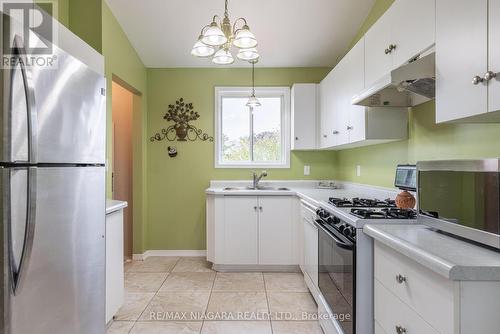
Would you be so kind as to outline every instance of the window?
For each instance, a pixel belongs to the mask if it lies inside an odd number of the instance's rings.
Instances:
[[[246,104],[251,93],[251,88],[217,87],[215,91],[216,109],[216,133],[215,168],[290,168],[289,158],[290,144],[289,138],[290,118],[290,89],[286,87],[255,87],[256,95],[262,105],[251,110]]]

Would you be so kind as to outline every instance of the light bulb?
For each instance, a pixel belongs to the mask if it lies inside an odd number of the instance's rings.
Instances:
[[[228,65],[233,63],[234,61],[234,59],[231,53],[226,49],[221,49],[215,53],[213,60],[213,63],[220,65]]]

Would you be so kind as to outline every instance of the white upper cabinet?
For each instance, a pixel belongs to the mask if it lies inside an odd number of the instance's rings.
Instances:
[[[383,76],[387,74],[391,71],[393,63],[392,60],[392,56],[386,52],[390,44],[392,44],[391,37],[391,10],[389,9],[371,28],[365,35],[365,87],[369,87]]]
[[[500,83],[498,77],[493,76],[500,71],[500,0],[436,0],[436,76],[437,80],[436,91],[436,119],[437,123],[451,121],[480,122],[498,121],[500,117],[499,113],[491,113],[500,110]]]
[[[396,68],[407,62],[423,51],[427,49],[435,43],[435,0],[396,0],[391,9],[392,13],[391,18],[392,23],[391,28],[391,41],[396,47],[391,53],[393,57],[393,67]]]
[[[317,117],[318,109],[317,111],[318,85],[316,84],[296,84],[292,86],[291,95],[291,109],[292,117],[291,140],[292,150],[313,150],[317,148]]]
[[[383,16],[377,21],[365,35],[365,87],[369,87],[386,75],[393,69],[400,66],[431,47],[435,42],[435,0],[396,0]]]
[[[489,0],[489,5],[489,70],[498,75],[489,82],[489,98],[488,103],[490,112],[500,110],[500,38],[500,0]]]
[[[364,76],[365,40],[363,37],[339,63],[320,84],[321,110],[320,115],[321,133],[320,148],[338,149],[362,146],[407,138],[408,113],[406,108],[369,108],[361,106],[352,105],[352,97],[364,88]]]
[[[320,84],[319,88],[320,90],[320,107],[319,138],[319,144],[320,148],[326,148],[335,146],[335,128],[334,109],[335,99],[334,78],[334,68],[323,80]]]

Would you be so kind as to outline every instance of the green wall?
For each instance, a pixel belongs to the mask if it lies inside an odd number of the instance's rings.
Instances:
[[[240,179],[251,180],[251,169],[214,169],[214,143],[198,142],[148,142],[147,181],[148,223],[145,249],[200,250],[206,249],[205,238],[205,190],[208,186],[210,180],[223,179]],[[147,137],[151,136],[168,124],[162,118],[168,106],[181,97],[194,104],[194,108],[202,116],[193,124],[212,135],[214,134],[214,86],[248,86],[251,76],[250,69],[220,68],[222,69],[148,69],[148,128]],[[291,169],[268,169],[268,179],[330,179],[333,175],[334,152],[296,152],[291,154]],[[256,86],[290,86],[294,83],[319,82],[330,69],[324,68],[299,68],[291,69],[282,68],[278,69],[256,69]],[[175,145],[179,152],[177,158],[169,158],[167,152],[168,145]],[[307,177],[303,176],[303,167],[311,164],[311,175]]]
[[[411,109],[409,113],[410,122],[409,129],[409,139],[405,141],[348,150],[338,152],[335,167],[335,175],[336,179],[381,186],[393,186],[395,168],[398,163],[414,163],[421,160],[500,157],[500,124],[444,124],[436,125],[435,120],[435,102],[431,101]],[[353,46],[390,6],[395,0],[376,0],[375,4],[352,44]],[[356,176],[356,165],[361,165],[361,177]]]
[[[108,6],[102,0],[102,52],[105,58],[105,72],[107,80],[107,156],[108,160],[107,195],[111,197],[112,145],[112,80],[117,77],[136,91],[141,94],[134,97],[133,126],[133,198],[134,208],[133,212],[134,228],[134,253],[142,253],[144,242],[144,229],[147,220],[146,215],[147,198],[146,193],[146,150],[147,134],[145,130],[147,117],[147,71],[135,50],[127,38]]]

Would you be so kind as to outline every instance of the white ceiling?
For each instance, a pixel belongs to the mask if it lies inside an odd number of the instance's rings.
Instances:
[[[315,67],[335,65],[337,58],[343,55],[372,6],[375,0],[229,0],[229,13],[232,21],[241,16],[246,18],[251,29],[255,34],[259,42],[259,50],[261,57],[258,67]],[[106,0],[146,67],[160,68],[165,67],[216,67],[207,59],[199,59],[190,55],[191,49],[203,26],[210,23],[212,16],[216,14],[222,15],[224,10],[224,0]],[[236,60],[232,67],[240,67],[247,66],[244,62]]]

